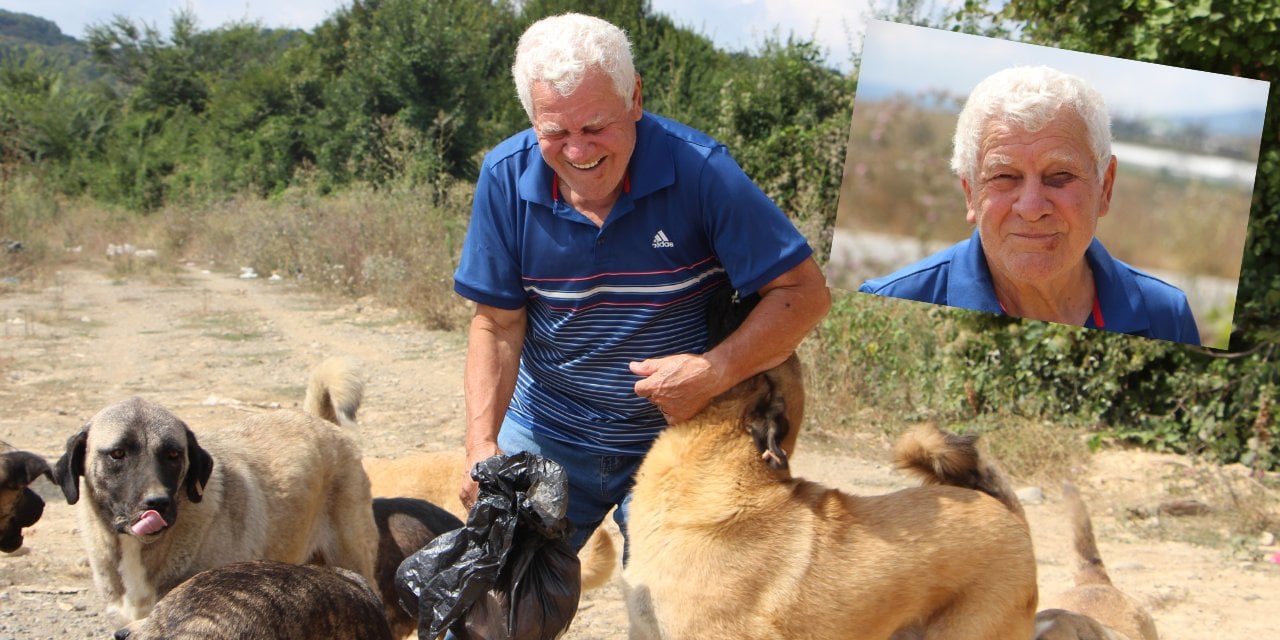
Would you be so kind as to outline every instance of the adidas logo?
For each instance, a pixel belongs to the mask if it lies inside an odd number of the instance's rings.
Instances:
[[[674,247],[674,243],[670,241],[663,230],[659,230],[654,237],[652,243],[652,248],[670,248]]]

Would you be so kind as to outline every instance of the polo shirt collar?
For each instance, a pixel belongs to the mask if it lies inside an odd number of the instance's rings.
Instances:
[[[1138,311],[1141,306],[1141,293],[1137,282],[1130,271],[1110,255],[1095,236],[1086,251],[1085,257],[1093,273],[1098,304],[1107,330],[1121,333],[1142,334],[1149,330],[1149,320]],[[961,243],[952,262],[947,288],[948,305],[1000,314],[1004,313],[995,294],[993,282],[976,228],[969,239]],[[1091,314],[1084,326],[1097,329]]]
[[[1004,314],[995,293],[992,277],[987,263],[978,231],[975,229],[969,239],[961,242],[951,263],[947,286],[947,305],[999,314]]]
[[[1138,311],[1143,307],[1141,290],[1131,271],[1109,254],[1100,241],[1095,236],[1086,252],[1085,256],[1093,272],[1098,301],[1105,324],[1105,330],[1123,333],[1147,335],[1150,329],[1150,322],[1146,315]],[[1085,326],[1095,328],[1091,319]]]

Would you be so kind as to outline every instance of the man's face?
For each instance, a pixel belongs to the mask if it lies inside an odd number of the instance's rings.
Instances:
[[[560,178],[562,191],[574,206],[611,205],[623,189],[623,181],[636,141],[636,122],[643,116],[639,76],[631,103],[617,94],[609,77],[595,68],[587,72],[580,86],[568,96],[561,96],[549,83],[535,82],[531,92],[533,111],[532,122],[543,158]]]
[[[1094,236],[1098,219],[1108,212],[1116,164],[1114,155],[1100,178],[1083,120],[1073,112],[1063,110],[1045,128],[1033,133],[992,120],[985,125],[980,151],[976,183],[962,179],[967,205],[967,221],[977,225],[989,266],[1013,281],[1042,284],[1082,266],[1085,252]]]

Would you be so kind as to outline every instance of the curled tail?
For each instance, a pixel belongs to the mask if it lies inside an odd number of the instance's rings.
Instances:
[[[1112,584],[1096,545],[1089,513],[1077,489],[1073,483],[1066,481],[1063,485],[1064,504],[1072,523],[1074,543],[1077,555],[1077,569],[1075,580],[1076,585],[1097,584],[1110,585]]]
[[[353,431],[357,428],[356,414],[363,397],[364,381],[360,374],[358,365],[352,360],[347,358],[334,357],[325,360],[311,371],[304,403],[304,411]]]
[[[1023,507],[1002,471],[980,454],[975,445],[978,436],[953,434],[928,423],[916,427],[902,436],[895,447],[894,459],[897,467],[920,477],[927,484],[940,484],[968,488],[985,493],[997,499],[1025,523],[1026,519]]]

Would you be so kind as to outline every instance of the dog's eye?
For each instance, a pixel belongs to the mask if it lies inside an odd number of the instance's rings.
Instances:
[[[165,452],[166,459],[171,460],[176,460],[180,458],[181,452],[177,450],[169,450]]]
[[[117,448],[110,451],[108,455],[113,459],[118,460],[122,459],[126,456],[126,452],[121,448]]]

